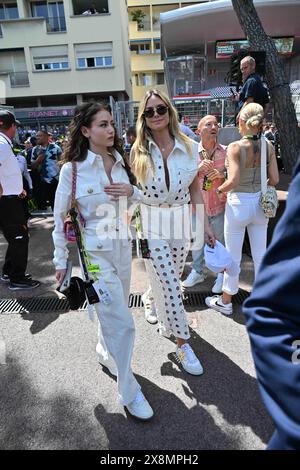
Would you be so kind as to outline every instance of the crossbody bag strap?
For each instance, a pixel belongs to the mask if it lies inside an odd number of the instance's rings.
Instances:
[[[76,195],[76,191],[77,173],[77,166],[75,161],[73,161],[71,162],[72,166],[72,183],[71,202],[71,208],[76,208],[76,198],[75,200]]]
[[[263,135],[261,138],[261,188],[262,194],[265,194],[267,190],[267,174],[266,155],[266,148],[267,142],[266,144],[266,139]]]

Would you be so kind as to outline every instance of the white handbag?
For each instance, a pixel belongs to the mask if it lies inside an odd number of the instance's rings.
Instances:
[[[267,151],[266,153],[267,146],[266,139],[263,135],[261,138],[261,193],[259,202],[260,206],[264,213],[267,218],[271,218],[275,217],[278,206],[278,199],[276,189],[272,186],[267,186],[267,164],[266,157]]]

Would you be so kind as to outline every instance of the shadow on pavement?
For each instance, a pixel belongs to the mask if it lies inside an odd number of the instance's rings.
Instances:
[[[233,437],[229,437],[215,424],[213,419],[204,409],[197,405],[189,408],[174,394],[161,388],[157,385],[136,373],[136,377],[155,412],[154,418],[147,422],[141,422],[129,416],[126,420],[124,415],[117,413],[107,413],[100,403],[95,409],[95,417],[104,428],[109,442],[109,450],[152,450],[159,449],[163,450],[202,449],[239,449],[239,442]]]
[[[199,406],[215,407],[222,414],[222,419],[231,425],[236,426],[238,425],[250,427],[255,434],[264,442],[268,442],[274,430],[274,426],[265,409],[259,392],[257,380],[246,373],[237,365],[224,354],[216,349],[210,344],[200,337],[195,331],[191,329],[191,339],[190,343],[196,355],[200,358],[204,369],[204,373],[201,377],[193,376],[187,373],[181,371],[175,358],[175,354],[171,353],[167,355],[171,362],[165,362],[160,369],[163,376],[171,376],[182,380],[182,373],[187,384],[182,386],[187,397],[196,401]],[[212,428],[204,430],[214,439],[215,430]]]
[[[197,325],[198,323],[199,325],[200,320],[199,316],[201,312],[201,311],[205,311],[209,308],[205,305],[200,306],[193,307],[189,306],[185,306],[185,309],[187,313],[190,327],[191,326],[193,326],[193,321],[195,321]],[[242,311],[242,306],[237,304],[233,303],[233,314],[225,317],[232,321],[241,325],[245,325],[245,319],[244,315]],[[221,313],[217,312],[211,308],[210,307],[209,312],[213,315],[222,315]],[[211,294],[209,295],[213,295],[215,294]]]
[[[178,367],[169,362],[163,364],[161,370],[163,376],[170,376],[180,379],[179,394],[185,393],[185,402],[176,394],[164,389],[140,375],[135,375],[155,411],[155,416],[151,421],[144,423],[130,417],[126,418],[123,412],[108,413],[100,402],[94,409],[94,416],[89,404],[85,409],[85,403],[58,389],[57,393],[50,395],[37,393],[26,373],[10,355],[7,365],[0,369],[0,417],[0,449],[79,449],[146,450],[165,449],[174,450],[193,449],[197,450],[222,449],[243,449],[246,441],[247,448],[261,446],[261,440],[267,442],[272,433],[273,427],[263,408],[255,379],[246,374],[223,354],[217,351],[193,332],[192,337],[192,345],[198,355],[200,350],[206,373],[200,377],[194,377],[180,371]],[[255,434],[253,443],[249,437],[248,426]],[[117,399],[113,393],[113,400]],[[119,405],[112,403],[112,407]],[[244,432],[248,433],[244,439]]]
[[[164,363],[161,367],[161,375],[177,378],[182,382],[175,387],[181,387],[186,397],[185,402],[175,394],[164,389],[142,376],[135,374],[136,377],[155,412],[155,416],[148,422],[144,423],[130,417],[126,419],[122,413],[107,413],[101,403],[95,409],[95,416],[105,430],[109,442],[107,447],[112,450],[159,449],[180,450],[187,449],[208,450],[239,449],[250,448],[254,449],[261,448],[269,441],[274,429],[272,422],[265,410],[260,396],[256,379],[245,372],[225,355],[200,338],[198,334],[191,330],[191,344],[194,350],[204,363],[205,373],[200,377],[196,377],[181,371],[174,357],[174,352],[168,355],[170,361]]]
[[[51,313],[22,313],[21,315],[22,319],[27,321],[31,321],[32,323],[30,326],[30,331],[32,334],[36,334],[40,332],[46,328],[52,323],[58,319],[61,314],[64,314],[61,312],[55,312]]]
[[[37,393],[26,375],[26,371],[10,356],[7,365],[0,368],[0,394],[1,398],[0,405],[0,450],[22,450],[53,449],[57,450],[70,449],[106,449],[107,440],[105,434],[95,424],[93,416],[82,409],[82,403],[75,398],[59,391],[54,396],[46,395],[42,396]]]

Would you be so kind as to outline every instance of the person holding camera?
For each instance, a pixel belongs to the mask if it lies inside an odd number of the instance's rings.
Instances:
[[[54,254],[54,262],[56,269],[56,279],[61,284],[65,276],[68,256],[67,243],[64,232],[64,222],[71,203],[72,181],[73,176],[72,163],[75,162],[77,170],[75,199],[78,210],[84,220],[82,231],[82,241],[89,260],[89,264],[106,285],[111,298],[109,303],[103,302],[94,304],[99,320],[97,351],[100,363],[108,368],[111,373],[117,376],[120,403],[127,408],[130,414],[143,420],[148,420],[153,416],[153,412],[132,372],[131,365],[135,333],[134,321],[128,307],[132,255],[131,250],[131,240],[128,235],[127,218],[127,203],[122,204],[135,193],[133,188],[134,178],[127,163],[121,140],[117,136],[109,105],[103,103],[89,102],[76,107],[69,129],[68,141],[64,149],[60,176],[55,198],[54,216],[55,224],[53,235],[55,249]]]
[[[250,56],[246,56],[241,60],[240,65],[240,70],[242,75],[243,85],[239,93],[233,93],[233,99],[236,103],[236,122],[238,126],[240,113],[245,106],[253,102],[261,105],[266,112],[266,107],[269,102],[268,91],[264,85],[260,77],[256,72],[256,62],[254,58]]]

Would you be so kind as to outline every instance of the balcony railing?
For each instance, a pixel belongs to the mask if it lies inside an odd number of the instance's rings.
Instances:
[[[23,71],[21,72],[9,72],[10,81],[11,87],[25,86],[29,86],[29,82],[28,73],[27,71]]]
[[[66,27],[65,16],[54,16],[52,17],[48,17],[44,18],[46,19],[47,32],[62,32],[66,31]]]

